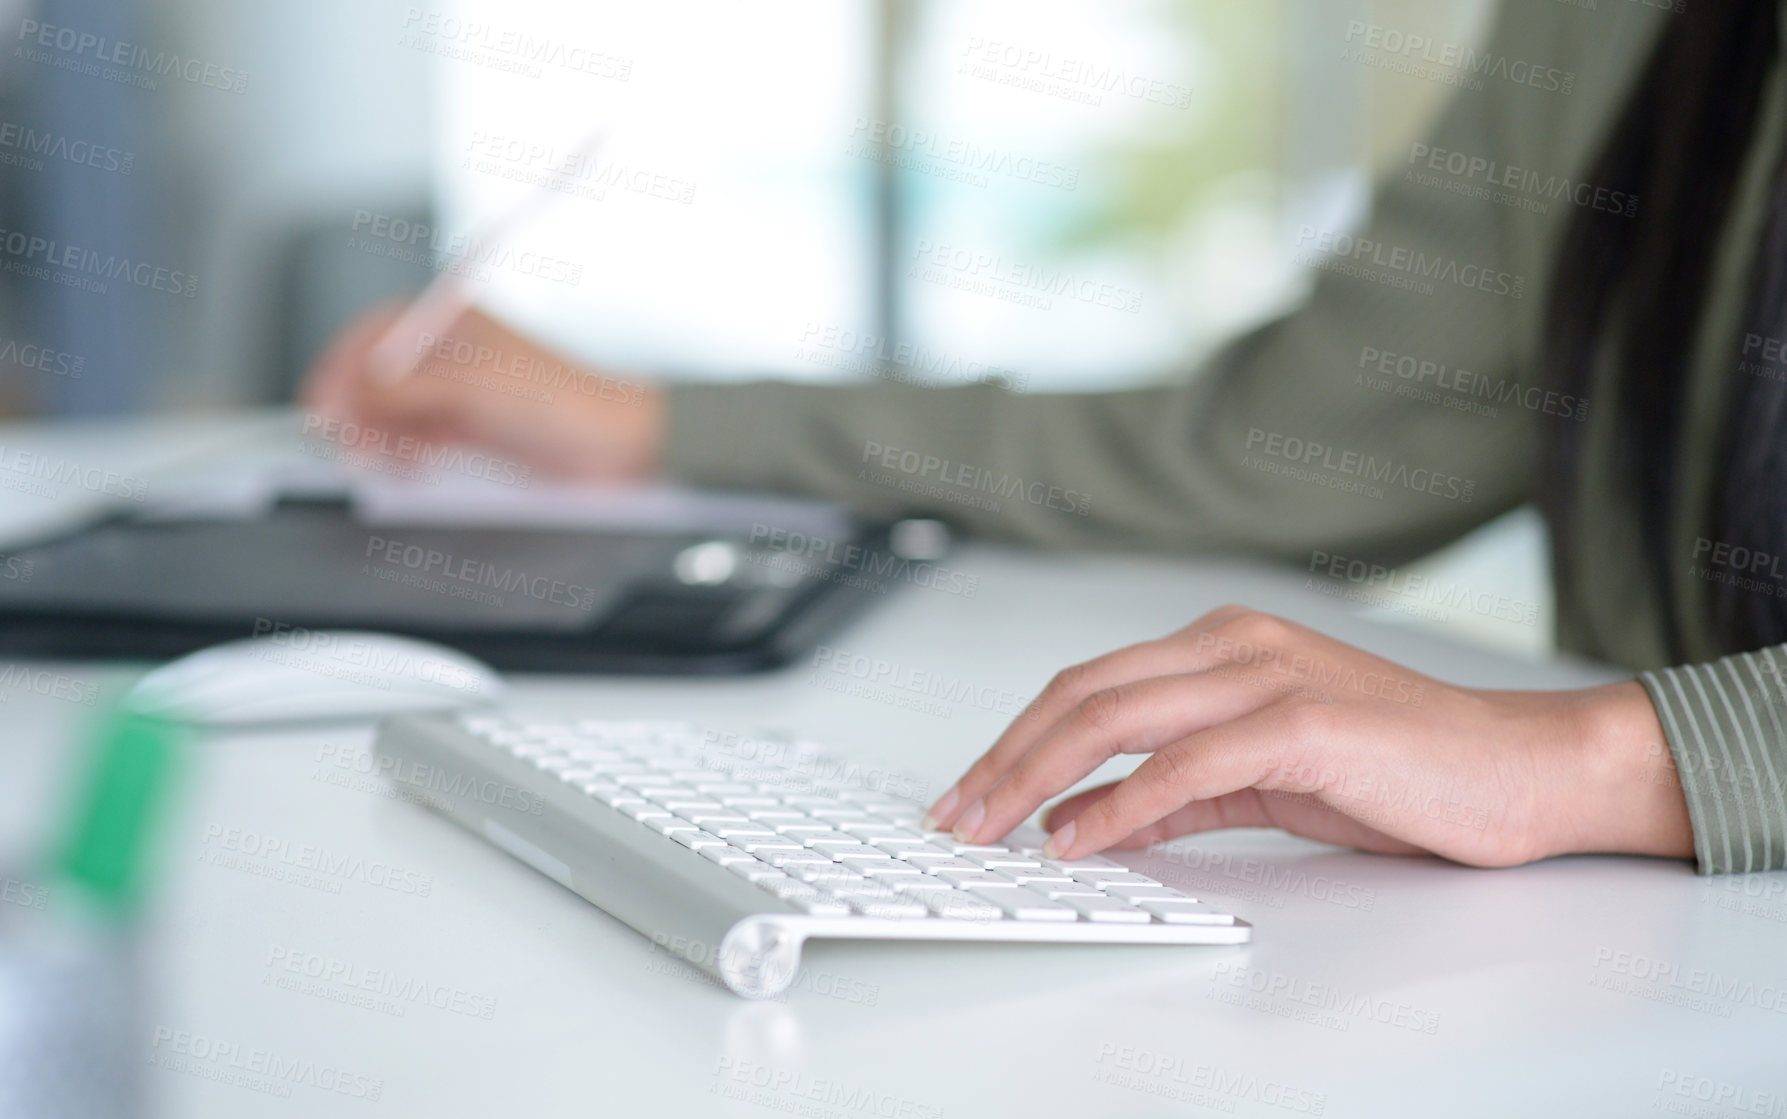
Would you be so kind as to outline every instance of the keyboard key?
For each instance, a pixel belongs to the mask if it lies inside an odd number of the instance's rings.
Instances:
[[[1128,871],[1129,867],[1105,858],[1102,854],[1089,854],[1083,858],[1050,858],[1039,848],[1019,852],[1029,855],[1060,871]]]
[[[1052,901],[1029,888],[1007,883],[989,884],[971,883],[964,887],[965,891],[982,900],[992,903],[1014,919],[1048,921],[1072,921],[1077,919],[1077,912],[1067,905]]]
[[[918,842],[924,842],[919,836],[897,825],[885,822],[871,822],[849,821],[838,824],[839,830],[870,842],[885,839],[908,839]]]
[[[748,797],[755,800],[767,800],[764,798],[751,796],[754,791],[750,785],[733,782],[691,782],[696,791],[704,795],[716,797]]]
[[[930,844],[932,833],[923,833],[915,827],[890,824],[881,829],[880,833],[888,839]]]
[[[669,833],[673,840],[683,846],[698,850],[709,848],[730,846],[723,839],[701,830],[690,828],[690,829]]]
[[[807,854],[804,849],[797,845],[789,843],[780,837],[756,838],[747,838],[725,837],[733,845],[757,857],[765,857],[772,853],[797,854]]]
[[[810,815],[817,819],[842,822],[877,822],[871,814],[859,808],[829,807],[830,801],[823,804],[814,804],[807,806]],[[794,803],[794,798],[787,798],[790,804]]]
[[[793,841],[784,839],[771,830],[749,822],[743,824],[726,822],[716,823],[712,817],[705,817],[690,820],[713,833],[729,840],[735,841],[747,839],[788,843]]]
[[[953,870],[984,873],[986,869],[970,861],[947,855],[939,856],[920,855],[912,856],[900,855],[901,859],[923,868],[926,873],[935,874]]]
[[[1017,868],[1025,868],[1042,869],[1039,861],[1010,853],[995,855],[975,854],[971,853],[960,856],[967,861],[988,869]]]
[[[894,840],[877,842],[872,845],[898,859],[917,862],[954,858],[955,857],[929,844],[919,841]]]
[[[673,797],[681,799],[696,799],[696,794],[691,790],[671,786],[634,784],[623,786],[631,790],[635,795],[648,799],[658,800],[667,797]]]
[[[926,905],[918,899],[898,894],[883,888],[871,886],[840,886],[832,889],[832,895],[850,905],[852,909],[867,916],[887,918],[901,918],[924,917],[928,912]]]
[[[1159,918],[1163,922],[1173,924],[1233,924],[1234,918],[1201,903],[1185,899],[1147,899],[1136,902],[1137,906]]]
[[[894,889],[889,881],[882,880],[862,879],[857,881],[844,883],[829,888],[834,895],[846,899],[857,897],[873,897],[909,900],[907,896]]]
[[[567,753],[571,756],[592,764],[613,767],[628,763],[628,756],[622,751],[591,743],[585,740],[578,740],[567,744]]]
[[[1123,870],[1128,869],[1106,857],[1094,854],[1073,860],[1050,859],[1043,855],[1040,848],[1022,848],[1019,853],[1042,860],[1048,865],[1066,870],[1081,869],[1097,869],[1101,868]]]
[[[883,863],[870,863],[865,860],[858,867],[863,874],[871,878],[922,878],[927,877],[916,867],[894,860]]]
[[[939,893],[963,893],[947,883],[921,876],[884,879],[894,891],[915,896]]]
[[[769,828],[761,821],[753,821],[739,815],[725,812],[692,811],[681,815],[686,819],[718,834],[718,827],[748,827],[767,832]]]
[[[787,835],[798,838],[805,842],[812,840],[839,840],[847,838],[823,822],[811,821],[794,821],[790,822],[776,821],[768,825],[779,834]]]
[[[1060,899],[1060,903],[1070,906],[1088,920],[1092,922],[1146,924],[1151,923],[1151,915],[1119,899],[1103,895],[1067,895]]]
[[[1114,884],[1104,887],[1103,891],[1110,896],[1129,901],[1137,901],[1145,899],[1173,899],[1194,900],[1174,889],[1158,884],[1134,885]]]
[[[933,874],[938,880],[946,882],[953,886],[963,886],[976,883],[1010,885],[1016,886],[1012,882],[982,868],[958,869],[954,868],[932,871],[927,868],[927,874]]]
[[[652,790],[645,793],[646,798],[673,814],[692,820],[695,815],[714,816],[729,815],[732,811],[715,802],[692,800],[673,794],[669,795],[661,795]]]
[[[1029,886],[1050,899],[1070,904],[1073,897],[1104,897],[1108,896],[1087,885],[1076,883],[1065,886],[1050,886],[1033,884]]]
[[[750,863],[733,863],[725,865],[727,870],[751,882],[762,882],[789,877],[781,871],[755,860]]]
[[[1079,888],[1077,892],[1088,892],[1091,888],[1075,882],[1070,878],[1042,868],[999,868],[995,873],[1022,885],[1026,885],[1043,890],[1059,888]]]
[[[644,801],[625,804],[619,807],[620,812],[632,819],[642,821],[655,817],[674,818],[672,814],[655,804]]]
[[[902,802],[886,793],[868,789],[852,788],[847,788],[839,791],[836,795],[837,800],[850,803],[865,804],[901,804]]]
[[[829,866],[833,865],[829,859],[803,850],[772,850],[760,855],[763,859],[772,865],[785,868],[797,865],[816,866]]]
[[[739,862],[753,862],[757,861],[754,856],[727,845],[717,847],[709,846],[700,848],[698,853],[710,860],[723,866]]]
[[[879,832],[870,832],[864,836],[870,842],[889,840],[902,841],[914,843],[930,843],[929,837],[920,831],[916,821],[887,821]],[[874,828],[873,823],[865,827]]]
[[[981,921],[999,920],[1005,912],[1000,906],[966,891],[950,889],[937,893],[927,893],[920,896],[925,905],[939,917],[950,919]]]
[[[1155,881],[1140,874],[1124,871],[1115,871],[1102,869],[1076,869],[1069,872],[1074,880],[1102,886],[1126,885],[1143,886],[1159,885]]]
[[[591,764],[567,771],[563,775],[564,779],[573,783],[584,780],[597,780],[613,784],[619,783],[612,780],[609,768],[598,764]]]
[[[674,816],[666,815],[646,818],[642,820],[650,830],[668,836],[684,832],[695,833],[701,830],[693,824]]]
[[[995,845],[979,845],[963,843],[946,834],[941,838],[931,840],[934,844],[959,857],[965,857],[972,854],[985,855],[1008,855],[1014,853],[1007,847]]]
[[[848,904],[833,898],[824,891],[801,883],[784,880],[780,882],[759,883],[768,892],[806,912],[822,916],[846,916],[850,911]]]
[[[889,823],[905,827],[916,827],[922,819],[923,814],[919,809],[905,804],[898,807],[883,807],[871,806],[870,811]]]
[[[837,839],[818,839],[808,845],[814,850],[834,857],[842,855],[873,855],[886,858],[886,854],[855,839],[841,838]]]
[[[831,859],[839,865],[858,871],[865,871],[870,868],[885,868],[903,866],[883,853],[871,849],[869,854],[833,854]]]

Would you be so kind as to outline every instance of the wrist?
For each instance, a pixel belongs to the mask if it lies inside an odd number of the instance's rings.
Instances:
[[[1675,762],[1650,698],[1639,683],[1630,681],[1581,691],[1567,720],[1565,752],[1571,756],[1571,779],[1564,783],[1570,802],[1558,805],[1557,818],[1565,826],[1553,853],[1622,853],[1691,859],[1694,853],[1692,826]]]
[[[581,461],[575,473],[598,480],[633,480],[652,476],[661,470],[666,408],[664,391],[656,385],[634,381],[615,381],[607,376],[587,375],[604,386],[604,392],[581,397],[582,412],[574,439]],[[611,393],[606,388],[611,383],[616,386]]]
[[[667,409],[665,394],[657,385],[645,384],[637,391],[631,412],[631,429],[628,434],[630,477],[643,477],[661,472]]]

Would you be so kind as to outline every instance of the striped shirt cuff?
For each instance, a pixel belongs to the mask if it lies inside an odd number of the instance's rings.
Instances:
[[[1638,677],[1653,701],[1670,748],[1692,822],[1698,869],[1701,874],[1745,873],[1787,868],[1787,645],[1726,657],[1712,662],[1641,673]]]

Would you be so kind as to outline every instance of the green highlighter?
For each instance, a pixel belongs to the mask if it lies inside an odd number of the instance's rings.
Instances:
[[[81,905],[101,917],[128,922],[142,897],[148,858],[161,809],[171,790],[177,768],[181,725],[127,711],[109,714],[93,743],[88,768],[79,787],[62,843],[51,868],[55,892],[75,892]]]
[[[152,1033],[144,1019],[136,917],[146,892],[154,841],[177,774],[183,731],[180,726],[126,711],[112,711],[101,720],[90,738],[68,814],[39,881],[48,889],[43,911],[5,906],[0,914],[0,1113],[12,1119],[83,1116],[125,1119],[141,1113],[145,1050]]]

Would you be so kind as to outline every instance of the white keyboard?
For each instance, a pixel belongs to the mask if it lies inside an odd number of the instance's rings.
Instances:
[[[800,766],[765,766],[762,757],[803,757],[799,745],[738,738],[677,723],[594,721],[528,723],[484,714],[399,717],[383,725],[375,749],[388,777],[415,795],[748,997],[772,997],[792,983],[808,937],[1201,945],[1243,943],[1251,937],[1250,925],[1099,855],[1067,862],[1042,857],[1034,828],[1014,833],[1013,844],[962,844],[946,833],[920,830],[921,805],[880,792],[817,781]]]

